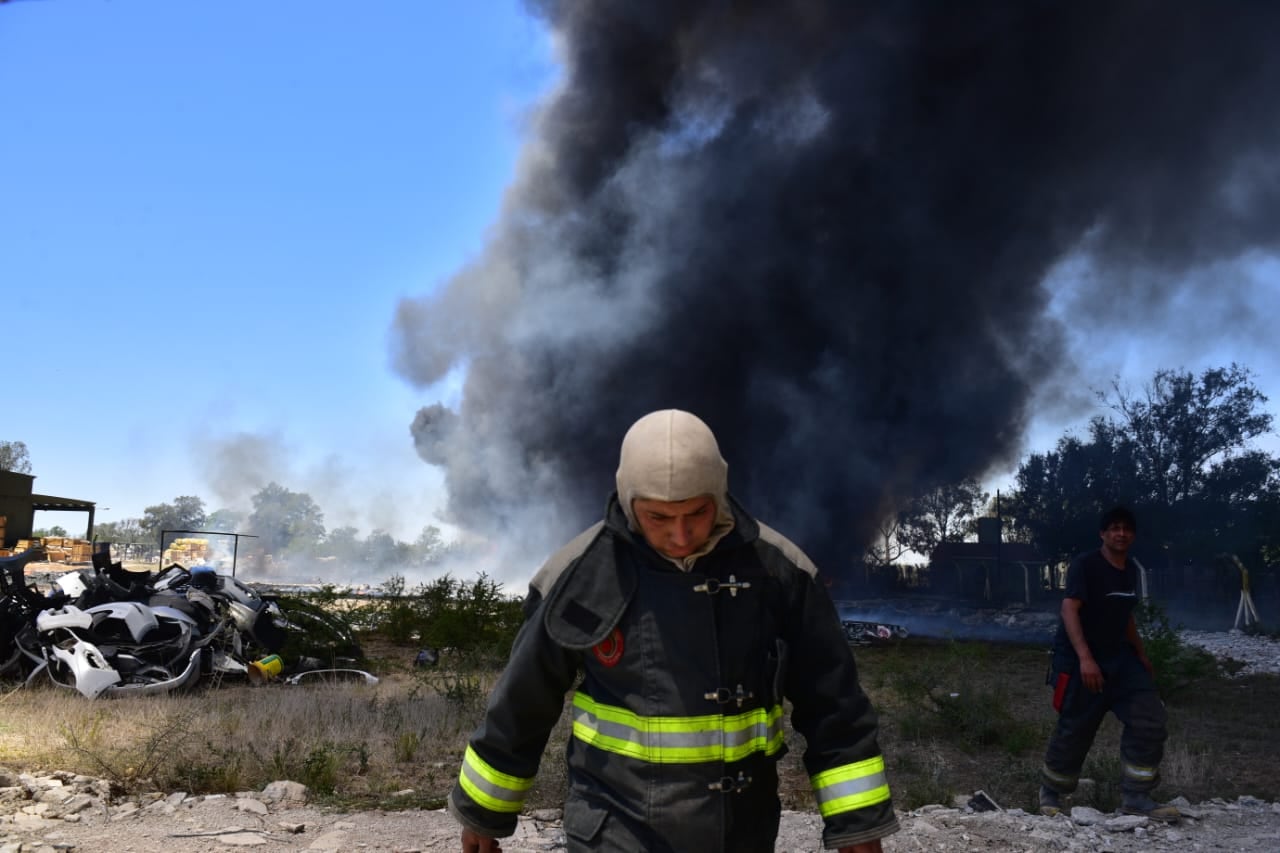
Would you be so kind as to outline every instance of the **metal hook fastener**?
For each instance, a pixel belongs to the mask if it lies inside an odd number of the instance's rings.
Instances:
[[[728,590],[732,598],[736,596],[739,590],[745,590],[751,587],[750,581],[738,582],[735,575],[731,574],[727,582],[722,582],[714,578],[709,578],[704,582],[693,587],[693,591],[704,592],[710,595],[714,595],[722,589]]]
[[[730,691],[728,688],[722,687],[704,694],[704,698],[715,701],[719,704],[725,704],[736,701],[737,706],[741,708],[744,702],[748,699],[753,698],[754,694],[750,691],[746,691],[740,683],[734,691]]]
[[[719,780],[708,785],[709,790],[720,791],[726,793],[736,793],[746,789],[750,784],[753,779],[740,771],[736,779],[727,775]]]

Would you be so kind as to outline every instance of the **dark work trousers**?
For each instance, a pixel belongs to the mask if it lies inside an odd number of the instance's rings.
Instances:
[[[1081,681],[1077,662],[1071,672],[1058,722],[1047,747],[1041,779],[1051,789],[1067,795],[1075,789],[1081,769],[1101,723],[1109,710],[1122,722],[1121,755],[1123,768],[1122,791],[1129,793],[1150,792],[1159,782],[1158,770],[1167,736],[1165,708],[1157,693],[1153,679],[1132,649],[1127,647],[1123,652],[1098,662],[1103,674],[1104,686],[1100,693],[1089,692]]]

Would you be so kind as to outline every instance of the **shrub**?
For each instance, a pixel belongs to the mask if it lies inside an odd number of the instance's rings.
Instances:
[[[1158,604],[1147,600],[1136,609],[1135,616],[1145,651],[1154,671],[1157,687],[1162,695],[1168,698],[1205,679],[1219,674],[1222,668],[1216,659],[1207,651],[1182,642],[1177,630],[1170,623],[1166,611]]]

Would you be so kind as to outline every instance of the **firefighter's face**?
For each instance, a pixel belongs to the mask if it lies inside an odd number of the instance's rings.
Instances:
[[[1130,524],[1122,521],[1113,523],[1100,532],[1103,546],[1113,553],[1124,554],[1128,551],[1135,537],[1135,528]]]
[[[631,507],[643,537],[650,546],[663,555],[675,559],[680,559],[694,554],[709,540],[717,515],[715,502],[711,495],[704,495],[681,501],[665,501],[646,499],[635,499]]]

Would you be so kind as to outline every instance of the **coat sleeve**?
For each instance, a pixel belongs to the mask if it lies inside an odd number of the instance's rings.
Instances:
[[[825,589],[807,573],[798,583],[791,599],[786,637],[790,661],[784,689],[793,706],[792,725],[808,742],[803,758],[824,824],[823,845],[832,848],[874,840],[895,832],[898,828],[886,775],[884,759],[878,744],[878,718],[859,682],[853,655],[833,604]]]
[[[456,783],[449,797],[449,810],[460,823],[475,832],[488,837],[505,837],[513,834],[527,793],[533,783],[547,741],[564,708],[566,694],[577,678],[578,655],[551,642],[544,628],[541,602],[530,613],[515,640],[509,662],[491,694],[482,723],[471,736]]]

